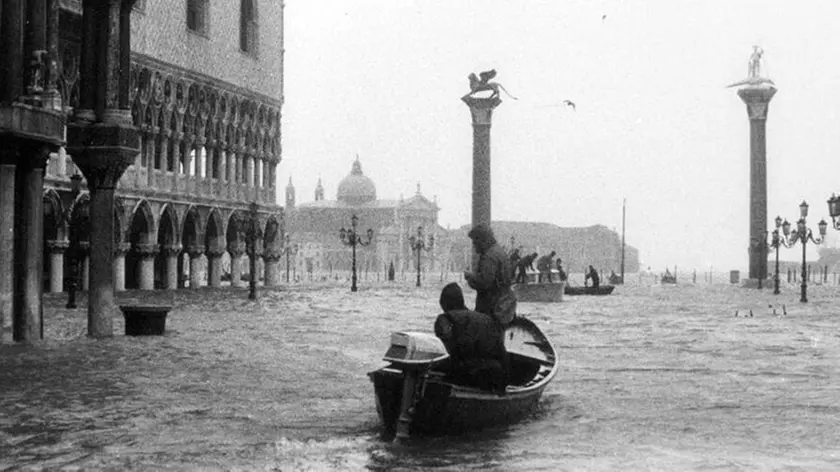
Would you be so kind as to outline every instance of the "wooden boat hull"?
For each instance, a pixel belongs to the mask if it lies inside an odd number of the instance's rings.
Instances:
[[[587,295],[594,295],[599,296],[608,295],[612,293],[616,286],[610,285],[600,285],[597,289],[592,287],[572,287],[566,286],[565,290],[565,294],[570,296]]]
[[[565,291],[566,282],[558,282],[560,283],[528,284],[517,284],[513,286],[514,291],[519,302],[562,302]]]
[[[444,373],[435,371],[434,365],[420,376],[415,392],[410,424],[410,435],[449,434],[513,423],[528,417],[534,410],[544,391],[557,372],[556,353],[550,342],[529,319],[518,317],[507,330],[505,338],[511,362],[511,382],[504,394],[495,393],[458,385],[448,381]],[[404,407],[403,394],[406,377],[411,371],[393,363],[368,374],[374,386],[377,413],[385,429],[386,436],[399,436],[398,425]]]

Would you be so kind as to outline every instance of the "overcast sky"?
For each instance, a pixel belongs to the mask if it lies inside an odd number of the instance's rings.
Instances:
[[[491,136],[493,220],[547,221],[564,227],[602,224],[621,231],[621,199],[627,198],[627,241],[639,249],[643,265],[725,270],[746,268],[749,225],[749,124],[744,103],[726,86],[747,76],[747,61],[755,43],[765,49],[763,70],[780,88],[770,106],[767,128],[768,222],[778,214],[795,222],[802,199],[811,204],[809,223],[814,226],[827,212],[826,199],[840,188],[840,66],[840,30],[837,26],[837,1],[792,1],[441,0],[285,0],[285,105],[283,111],[283,154],[278,173],[280,203],[290,175],[296,187],[298,202],[311,201],[320,175],[329,199],[335,199],[337,185],[349,172],[358,153],[365,174],[375,181],[379,198],[411,197],[419,181],[424,196],[439,198],[441,225],[456,227],[471,222],[472,131],[469,111],[459,98],[469,90],[467,74],[495,68],[500,82],[519,100],[505,98],[494,114]],[[782,260],[802,257],[798,249],[782,251]],[[565,99],[576,102],[577,111],[561,105]]]

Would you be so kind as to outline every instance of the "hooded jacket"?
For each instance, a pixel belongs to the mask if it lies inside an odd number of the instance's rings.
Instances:
[[[511,285],[512,271],[509,258],[505,252],[498,244],[491,229],[483,225],[477,225],[467,234],[473,241],[479,253],[478,265],[473,277],[467,280],[468,285],[476,291],[476,304],[475,311],[487,314],[493,315],[496,302],[503,292],[512,292]]]

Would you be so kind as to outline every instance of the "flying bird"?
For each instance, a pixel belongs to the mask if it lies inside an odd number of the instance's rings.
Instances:
[[[564,99],[563,104],[568,106],[572,108],[575,112],[576,111],[576,107],[575,103],[569,100],[565,100]]]
[[[604,21],[606,19],[607,15],[605,14],[603,15],[602,16],[602,21]]]

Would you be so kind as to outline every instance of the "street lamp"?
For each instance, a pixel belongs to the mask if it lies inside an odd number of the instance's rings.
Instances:
[[[829,214],[832,219],[832,225],[835,230],[840,230],[840,196],[832,194],[831,198],[827,201],[829,210]]]
[[[285,236],[285,240],[284,251],[286,258],[286,282],[289,283],[290,279],[290,255],[297,253],[297,242],[293,246],[290,242],[290,235],[287,233]]]
[[[431,251],[434,245],[434,235],[430,236],[427,243],[424,237],[422,225],[417,227],[417,237],[413,235],[409,236],[409,244],[412,251],[416,251],[417,255],[416,268],[417,266],[417,275],[416,286],[421,287],[421,254],[422,250]]]
[[[349,229],[341,228],[339,234],[340,239],[343,244],[352,247],[352,277],[351,292],[357,292],[356,252],[356,245],[367,246],[372,242],[373,234],[373,230],[369,228],[366,232],[367,238],[367,242],[363,241],[363,238],[357,233],[358,217],[353,213],[351,220],[351,228]]]
[[[257,300],[257,289],[256,285],[257,271],[256,265],[257,251],[257,241],[259,229],[258,226],[258,204],[254,200],[250,205],[250,222],[248,236],[249,236],[250,250],[249,254],[250,266],[249,289],[249,300]]]
[[[786,221],[781,225],[784,237],[783,245],[787,247],[793,247],[798,240],[802,245],[802,272],[801,295],[800,302],[807,303],[807,280],[806,257],[806,245],[809,240],[813,243],[817,245],[822,243],[826,234],[827,224],[826,220],[821,220],[818,224],[819,238],[814,238],[812,230],[806,226],[806,219],[808,212],[808,205],[804,200],[800,205],[800,218],[797,222],[797,227],[792,232],[790,229],[790,223]],[[780,218],[776,218],[777,225]]]
[[[64,217],[70,234],[69,251],[70,277],[68,289],[68,300],[66,306],[67,309],[73,309],[77,308],[76,299],[76,290],[78,285],[79,271],[78,263],[79,239],[78,228],[74,227],[72,216],[75,207],[75,203],[81,190],[81,184],[82,176],[78,173],[74,173],[71,177],[71,198],[72,202],[65,211]]]
[[[775,219],[775,228],[772,233],[771,247],[775,249],[775,264],[774,287],[774,294],[776,295],[780,294],[779,263],[779,250],[781,246],[787,247],[791,247],[787,241],[787,236],[790,231],[790,224],[786,219],[782,224],[782,218],[778,215]],[[784,232],[785,236],[784,238],[780,233],[780,229]]]

